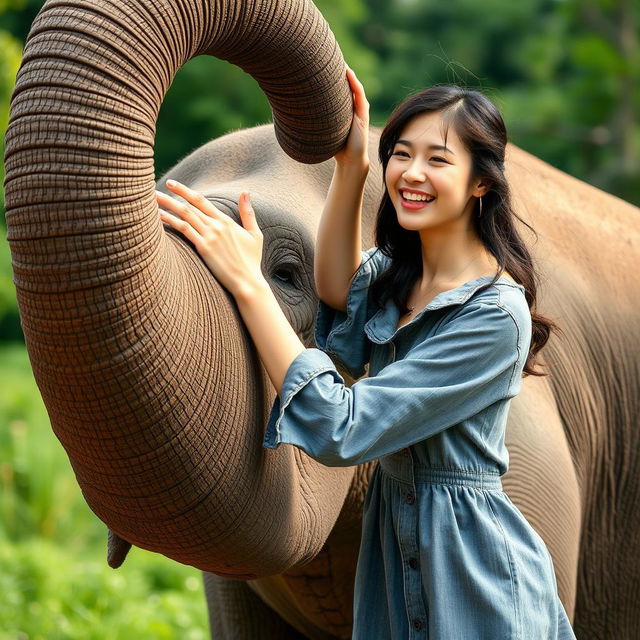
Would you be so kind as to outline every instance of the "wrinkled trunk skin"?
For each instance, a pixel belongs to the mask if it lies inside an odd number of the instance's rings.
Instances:
[[[327,469],[306,460],[302,475],[300,454],[288,447],[266,452],[261,446],[263,429],[274,394],[232,300],[185,242],[163,232],[154,197],[153,145],[158,108],[179,66],[202,52],[228,59],[256,77],[271,101],[279,143],[294,159],[317,163],[331,156],[342,144],[350,126],[351,98],[344,77],[344,61],[329,29],[311,2],[282,0],[246,2],[77,0],[48,2],[33,23],[13,96],[5,155],[8,234],[22,324],[33,370],[54,430],[66,450],[88,505],[118,536],[134,544],[219,575],[244,579],[273,574],[313,557],[322,546],[339,513],[354,471],[347,469]]]

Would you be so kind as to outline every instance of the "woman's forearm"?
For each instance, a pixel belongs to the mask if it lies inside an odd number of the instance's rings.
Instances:
[[[345,310],[347,294],[350,282],[361,261],[361,223],[364,186],[368,172],[368,165],[357,166],[336,164],[335,169],[324,207],[318,230],[315,248],[314,269],[315,282],[318,295],[324,302],[337,309]]]
[[[301,352],[306,348],[297,336],[280,307],[266,280],[261,278],[246,285],[234,294],[239,310],[255,344],[262,362],[279,396],[285,376],[290,365]]]

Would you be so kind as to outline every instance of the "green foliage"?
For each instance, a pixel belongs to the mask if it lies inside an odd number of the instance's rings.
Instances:
[[[0,383],[0,446],[0,531],[9,541],[18,541],[30,535],[52,538],[71,546],[80,546],[89,540],[98,545],[104,545],[105,531],[84,503],[64,451],[51,430],[46,410],[39,394],[24,345],[15,344],[1,347]]]
[[[20,327],[15,288],[13,284],[13,278],[11,266],[11,259],[9,247],[6,237],[6,229],[0,222],[0,342],[6,340],[12,340],[23,341],[22,332]]]
[[[22,49],[20,43],[16,38],[6,31],[0,29],[0,154],[4,154],[4,133],[7,129],[9,110],[9,103],[11,94],[22,55]],[[4,220],[4,191],[0,191],[0,221]],[[0,162],[0,185],[4,180],[4,165]]]
[[[192,569],[169,561],[161,562],[151,554],[135,550],[122,568],[115,571],[91,554],[70,551],[45,539],[35,539],[12,544],[0,540],[0,594],[0,640],[30,639],[35,640],[141,640],[204,640],[209,637],[201,577]]]
[[[226,62],[202,56],[192,60],[179,70],[161,108],[158,119],[155,152],[156,176],[162,175],[181,158],[208,141],[231,131],[271,121],[271,111],[267,100],[255,80],[240,69]]]

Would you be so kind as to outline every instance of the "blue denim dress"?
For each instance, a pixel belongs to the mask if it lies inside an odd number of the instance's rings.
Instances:
[[[362,253],[362,262],[350,285],[346,312],[337,311],[320,301],[316,321],[316,345],[298,355],[287,371],[281,392],[271,409],[263,444],[270,449],[289,442],[327,466],[348,466],[378,459],[365,496],[362,535],[356,574],[353,639],[512,640],[555,640],[575,637],[558,594],[551,557],[543,541],[503,491],[500,478],[508,469],[508,454],[504,441],[509,402],[520,390],[522,372],[531,341],[531,317],[522,286],[504,277],[489,287],[492,276],[483,276],[437,295],[411,322],[396,330],[400,312],[392,301],[377,310],[369,295],[369,286],[391,260],[375,247]],[[368,376],[347,387],[328,353],[355,379],[361,378],[368,363]]]

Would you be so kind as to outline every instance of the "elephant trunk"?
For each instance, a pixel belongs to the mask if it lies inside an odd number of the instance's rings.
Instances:
[[[342,145],[350,126],[351,98],[343,73],[344,62],[330,31],[310,0],[256,0],[252,2],[177,1],[55,0],[46,4],[32,25],[13,96],[5,151],[7,226],[22,325],[33,370],[55,432],[67,451],[87,503],[122,539],[203,569],[230,576],[250,578],[277,572],[312,557],[322,545],[336,519],[351,476],[349,470],[328,470],[306,461],[303,481],[299,451],[266,452],[261,448],[262,431],[273,394],[232,300],[185,242],[163,232],[154,195],[153,145],[158,108],[179,66],[202,52],[225,58],[253,74],[271,101],[279,141],[292,157],[316,163],[332,155]]]

